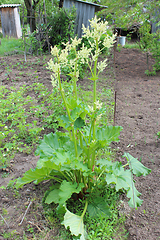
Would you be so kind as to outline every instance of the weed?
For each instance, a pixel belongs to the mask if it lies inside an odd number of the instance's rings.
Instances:
[[[9,176],[9,171],[8,173],[6,172],[5,172],[0,176],[3,178],[5,178]]]
[[[140,49],[139,45],[137,44],[139,43],[133,43],[130,42],[126,43],[123,47],[123,48],[130,49]]]
[[[13,239],[13,237],[15,237],[15,235],[17,235],[17,231],[16,230],[14,230],[10,232],[4,232],[4,233],[1,233],[4,239]],[[15,238],[18,239],[18,238]],[[16,236],[16,237],[18,237]]]
[[[33,85],[29,86],[24,85],[17,90],[14,86],[8,89],[1,85],[0,88],[0,107],[1,111],[0,118],[0,166],[4,168],[9,164],[9,160],[13,158],[16,152],[24,152],[28,154],[31,153],[33,148],[38,144],[41,137],[41,133],[46,127],[55,131],[58,126],[58,118],[59,114],[63,112],[61,105],[61,100],[60,96],[57,91],[49,92],[43,84],[35,83]],[[34,91],[37,95],[37,99],[30,97],[30,91]],[[51,115],[48,114],[50,111]],[[39,126],[39,121],[41,123]],[[6,163],[6,158],[8,160]]]
[[[145,73],[147,76],[155,76],[156,74],[156,70],[154,68],[154,66],[152,71],[146,70]]]

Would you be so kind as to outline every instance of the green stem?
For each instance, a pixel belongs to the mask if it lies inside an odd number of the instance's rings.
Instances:
[[[97,71],[97,66],[98,56],[97,56],[95,61],[94,64],[94,82],[93,97],[93,101],[94,105],[93,108],[95,112],[96,110],[96,87]],[[93,142],[96,138],[96,119],[94,118],[92,123],[93,125]],[[92,154],[91,166],[92,170],[92,172],[95,164],[95,150]],[[96,50],[98,50],[98,41],[96,38]]]
[[[96,79],[94,82],[93,96],[94,105],[93,109],[96,110]]]
[[[67,103],[65,99],[65,95],[64,95],[61,83],[60,77],[60,73],[58,73],[58,79],[60,92],[65,106],[67,111],[68,116],[70,121],[72,121],[72,118],[71,118],[69,109]],[[77,157],[78,156],[77,145],[75,135],[75,133],[74,128],[72,123],[71,126],[72,134],[75,150],[75,156]]]
[[[76,85],[77,81],[76,73],[77,71],[77,53],[75,48],[76,60],[74,72],[74,78],[73,76],[74,84],[74,92],[76,101],[77,103],[77,83]]]
[[[98,181],[104,172],[104,170],[103,170],[97,179],[97,183]],[[96,184],[95,182],[94,187]]]
[[[73,77],[74,83],[74,89],[75,99],[77,103],[77,85],[76,84],[77,80],[76,76]]]
[[[96,79],[94,82],[94,94],[93,92],[94,96],[93,94],[94,102],[94,108],[93,106],[95,112],[96,110]],[[95,122],[96,124],[96,120],[94,117],[93,122],[93,140],[95,140],[95,133],[96,129],[95,124],[96,126]]]
[[[95,159],[95,150],[92,154],[91,168],[92,171],[94,171]]]
[[[85,205],[83,212],[81,216],[81,218],[83,218],[86,212],[88,205],[88,200],[87,202],[86,200]]]
[[[71,181],[75,182],[74,175],[73,176],[72,172],[65,171],[65,173],[69,176]]]
[[[57,182],[61,183],[63,180],[57,177],[50,176],[48,179],[53,179]]]
[[[69,183],[71,181],[70,177],[69,179],[68,176],[65,174],[63,173],[65,172],[59,171],[66,180],[68,180]]]
[[[86,147],[88,145],[87,141],[83,133],[82,132],[81,130],[80,132],[86,144]]]
[[[94,119],[93,118],[91,125],[89,136],[89,140],[88,143],[90,143],[91,139],[92,131],[94,123]]]
[[[69,119],[72,120],[71,118],[69,109],[67,103],[65,99],[65,95],[64,95],[61,83],[60,77],[60,73],[58,73],[58,78],[59,88],[63,101],[66,108]]]
[[[74,127],[75,126],[71,125],[72,133],[73,140],[75,149],[75,156],[78,157],[77,143],[75,135]]]
[[[129,163],[126,164],[122,166],[123,168],[129,165]]]
[[[82,136],[80,138],[84,137],[83,138],[86,144],[86,147],[88,147],[88,153],[86,155],[88,156],[86,156],[88,167],[90,170],[91,168],[90,158],[89,151],[89,144],[88,146],[89,142],[88,144],[87,141],[85,137],[81,131],[79,132],[81,135]],[[83,141],[81,147],[83,148]],[[79,140],[82,141],[81,139]],[[86,162],[86,161],[85,160],[85,162]]]
[[[83,144],[81,131],[79,131],[78,135],[79,133],[80,146],[82,148],[83,148]]]

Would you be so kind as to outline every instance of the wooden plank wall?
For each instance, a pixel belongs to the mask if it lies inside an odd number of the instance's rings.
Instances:
[[[63,5],[63,7],[68,8],[72,7],[74,5],[76,8],[77,16],[76,21],[75,34],[79,35],[78,36],[78,38],[82,37],[82,23],[87,27],[89,26],[89,22],[88,20],[93,18],[95,13],[95,6],[91,4],[89,4],[85,2],[76,1],[72,0],[64,0]]]
[[[6,7],[8,8],[1,8],[1,21],[2,27],[3,37],[9,36],[9,37],[13,36],[11,37],[17,37],[16,28],[13,8]]]
[[[156,22],[152,22],[152,33],[156,33],[157,30],[160,29],[160,26],[156,26],[156,25],[158,22],[159,20],[160,22],[160,9],[156,9],[155,12],[155,18],[157,18],[157,21]]]

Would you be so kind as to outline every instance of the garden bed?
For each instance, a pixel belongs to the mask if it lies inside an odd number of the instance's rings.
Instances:
[[[129,233],[128,240],[139,239],[157,240],[160,236],[160,204],[159,200],[160,188],[159,180],[160,172],[160,143],[156,135],[160,128],[160,75],[147,77],[144,73],[146,69],[146,55],[136,49],[123,49],[115,52],[115,72],[112,58],[108,67],[104,72],[99,83],[99,91],[113,86],[117,92],[116,117],[116,125],[122,126],[123,130],[120,137],[120,142],[112,144],[113,149],[118,147],[117,156],[116,158],[123,162],[122,156],[125,150],[140,160],[147,167],[152,169],[152,173],[145,177],[141,177],[137,179],[136,186],[138,191],[142,193],[141,197],[144,201],[141,207],[137,211],[132,211],[124,205],[121,211],[127,214],[126,227]],[[54,228],[50,229],[49,226],[50,213],[48,212],[47,218],[41,203],[43,193],[48,188],[42,184],[35,186],[31,184],[26,185],[21,191],[13,190],[11,185],[7,190],[1,190],[0,212],[5,218],[6,224],[1,217],[0,232],[5,234],[0,239],[34,239],[34,234],[39,233],[39,239],[54,239],[54,237],[59,235],[58,223],[57,221]],[[45,65],[50,57],[48,56],[44,58],[29,57],[25,64],[22,55],[2,57],[0,60],[2,66],[0,73],[2,85],[9,89],[12,86],[21,87],[25,85],[29,87],[36,82],[41,83],[50,90],[52,89],[50,78],[50,74]],[[16,153],[13,159],[11,159],[8,167],[1,168],[0,177],[0,185],[6,187],[10,180],[21,176],[25,171],[35,167],[38,159],[34,154],[36,143],[34,143],[30,152]],[[82,86],[89,89],[90,87],[86,79],[79,82]],[[54,124],[53,128],[49,129],[45,127],[39,136],[54,130]],[[30,95],[33,99],[37,99],[38,92],[31,90]],[[45,238],[40,235],[45,233]],[[24,220],[22,219],[26,212]],[[41,102],[42,95],[39,99]],[[26,210],[29,205],[28,212]]]

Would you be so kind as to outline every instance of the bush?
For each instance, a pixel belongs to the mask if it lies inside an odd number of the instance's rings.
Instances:
[[[48,12],[48,18],[47,23],[48,24],[44,23],[37,25],[37,29],[33,33],[29,35],[27,39],[25,39],[27,46],[31,46],[29,50],[30,53],[39,55],[37,54],[48,51],[48,46],[47,35],[48,33],[48,38],[50,46],[54,46],[57,45],[61,48],[64,48],[64,44],[62,44],[71,40],[69,39],[74,37],[75,30],[74,32],[76,15],[76,11],[74,7],[69,9],[66,9],[57,7],[53,7],[53,8],[49,14]],[[23,31],[24,35],[27,33],[26,28],[24,28]]]
[[[62,43],[63,42],[67,43],[70,39],[74,37],[75,30],[74,32],[76,15],[76,10],[74,7],[69,9],[59,8],[55,8],[54,11],[48,21],[49,23],[49,39],[50,43],[52,46],[57,45],[61,46],[62,48],[64,47]]]

